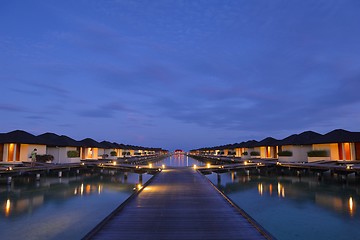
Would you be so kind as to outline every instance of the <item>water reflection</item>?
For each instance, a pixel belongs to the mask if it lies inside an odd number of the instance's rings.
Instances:
[[[24,215],[28,215],[48,204],[68,201],[75,197],[83,197],[89,195],[99,195],[103,194],[104,190],[109,191],[127,192],[131,194],[135,185],[143,186],[143,175],[123,173],[118,173],[115,171],[102,171],[101,175],[97,174],[89,174],[82,176],[78,176],[66,178],[59,178],[55,177],[43,178],[36,181],[30,178],[16,178],[10,186],[0,186],[0,202],[2,207],[0,215],[7,218],[18,217]],[[144,181],[146,181],[152,176],[146,176]]]
[[[342,238],[345,231],[348,237],[358,238],[360,231],[358,227],[360,223],[360,215],[356,206],[360,199],[360,193],[359,178],[355,177],[348,177],[345,183],[341,177],[335,177],[328,175],[323,176],[319,181],[318,176],[296,176],[275,176],[271,177],[255,175],[246,176],[246,173],[233,173],[213,174],[206,176],[222,191],[230,198],[279,239],[312,239],[321,238],[327,234],[331,239],[336,238]],[[283,227],[281,229],[274,222],[275,217],[277,222],[281,222]],[[310,219],[325,219],[311,223]],[[292,222],[298,222],[298,226],[294,227]],[[338,227],[332,230],[331,225]],[[290,230],[284,230],[285,227]],[[343,229],[340,231],[335,229]]]
[[[160,161],[155,163],[155,166],[162,166],[162,168],[169,167],[192,167],[195,165],[200,166],[204,166],[205,164],[205,163],[198,161],[194,159],[183,154],[176,154],[171,156],[170,156]]]

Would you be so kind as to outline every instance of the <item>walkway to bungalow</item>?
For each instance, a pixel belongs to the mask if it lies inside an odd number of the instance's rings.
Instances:
[[[117,209],[106,219],[91,231],[84,239],[199,239],[271,239],[271,236],[260,226],[239,208],[232,204],[202,175],[198,172],[189,168],[178,168],[174,169],[167,169],[158,174],[154,178],[143,190]]]

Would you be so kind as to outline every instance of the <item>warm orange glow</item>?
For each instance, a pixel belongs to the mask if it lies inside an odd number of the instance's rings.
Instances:
[[[139,183],[137,184],[136,185],[134,189],[135,190],[139,191],[140,190],[144,187]]]
[[[152,168],[153,164],[152,166],[152,163],[149,163],[149,168]]]
[[[271,183],[269,186],[269,191],[270,195],[272,195],[273,187]]]
[[[193,165],[193,168],[196,169],[197,167],[197,165]]]
[[[7,199],[5,206],[5,215],[7,218],[10,214],[11,204],[10,199]]]
[[[86,185],[86,194],[89,194],[91,191],[91,186],[90,185]]]
[[[285,188],[280,184],[282,183],[278,183],[278,195],[279,197],[283,197],[284,199],[285,195]]]
[[[258,191],[261,196],[263,195],[263,185],[264,184],[260,183],[258,185]]]
[[[88,148],[87,157],[88,158],[92,158],[93,151],[92,148]]]
[[[231,176],[232,182],[234,182],[236,177],[235,172],[231,172]]]
[[[354,214],[355,206],[354,202],[352,197],[350,197],[348,202],[350,215],[352,216]]]
[[[9,143],[8,158],[9,163],[11,160],[11,163],[14,159],[14,154],[15,144],[11,143],[10,145]]]
[[[102,190],[103,186],[102,188],[102,185],[98,185],[98,194],[101,194]]]
[[[162,168],[165,169],[165,165],[163,164],[162,163]]]
[[[115,167],[117,165],[116,161],[114,161],[113,164]]]
[[[210,168],[211,167],[210,163],[207,163],[207,168]]]
[[[350,143],[344,143],[345,158],[345,160],[351,160],[351,154],[350,147]]]

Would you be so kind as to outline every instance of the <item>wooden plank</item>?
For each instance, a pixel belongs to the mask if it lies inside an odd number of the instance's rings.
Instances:
[[[144,188],[140,193],[128,201],[124,207],[120,208],[94,231],[90,232],[84,239],[198,239],[271,239],[272,237],[243,212],[242,212],[234,205],[229,204],[229,200],[223,197],[221,193],[217,191],[205,177],[195,170],[188,168],[178,168],[174,169],[167,169],[155,176],[151,183]]]

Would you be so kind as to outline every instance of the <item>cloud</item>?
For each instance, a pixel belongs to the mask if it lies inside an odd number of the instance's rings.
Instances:
[[[17,112],[26,112],[26,109],[17,105],[11,104],[2,103],[1,105],[0,103],[0,110],[2,111]]]

